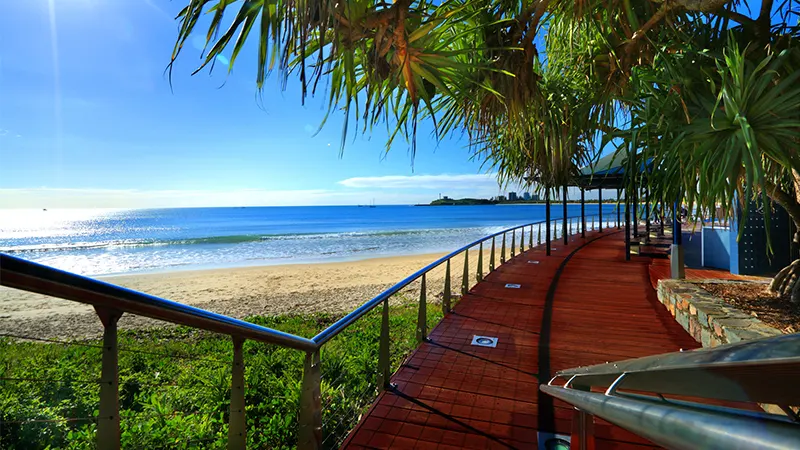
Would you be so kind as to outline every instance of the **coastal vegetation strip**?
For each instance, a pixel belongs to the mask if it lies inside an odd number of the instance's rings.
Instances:
[[[230,397],[232,343],[230,338],[182,327],[121,332],[119,362],[122,448],[226,448]],[[101,352],[100,340],[57,342],[25,341],[5,336],[0,341],[0,449],[80,449],[93,447],[96,440]],[[304,355],[299,351],[247,341],[244,348],[248,448],[294,448],[296,444],[297,419]],[[322,404],[327,448],[335,448],[376,395],[377,359],[381,315],[373,311],[322,348]],[[402,303],[390,308],[391,366],[393,372],[416,345],[417,305],[404,297]],[[331,313],[250,318],[253,323],[304,336],[313,336],[340,317]],[[439,307],[428,309],[428,326],[432,327],[443,317]]]

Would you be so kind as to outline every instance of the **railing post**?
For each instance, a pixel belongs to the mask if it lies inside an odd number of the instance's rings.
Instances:
[[[563,187],[563,199],[562,204],[563,202],[562,223],[562,233],[563,243],[565,246],[568,245],[568,240],[567,225],[568,219],[567,190],[568,189],[565,184]]]
[[[490,263],[489,261],[490,267],[490,272],[493,272],[495,269],[495,254],[496,250],[495,245],[495,237],[492,237],[492,241],[490,259]],[[449,265],[449,260],[448,263]]]
[[[233,337],[233,356],[230,411],[228,437],[228,450],[242,450],[246,448],[245,396],[244,373],[243,348],[244,339],[237,337]]]
[[[384,390],[388,385],[390,377],[389,368],[390,343],[389,340],[389,302],[387,297],[383,303],[379,349],[378,372],[378,386],[380,390]],[[446,279],[446,283],[450,282]],[[449,303],[449,300],[445,303]]]
[[[537,245],[540,245],[542,242],[542,235],[541,233],[542,227],[540,222],[537,227]]]
[[[514,230],[512,230],[511,252],[511,258],[514,258],[515,256],[515,244],[516,236],[515,238],[516,232],[515,228]]]
[[[546,255],[549,256],[551,255],[551,232],[550,228],[551,226],[550,221],[551,223],[550,214],[550,192],[548,188],[546,191],[546,234],[545,238],[546,242]]]
[[[469,290],[469,263],[468,257],[469,248],[464,253],[465,256],[464,261],[464,267],[462,281],[462,296],[466,295]]]
[[[529,249],[533,248],[533,225],[530,225],[529,240]]]
[[[427,304],[426,279],[426,275],[424,272],[421,278],[421,283],[418,312],[417,331],[416,337],[418,343],[427,339]]]
[[[122,313],[116,310],[96,307],[94,308],[104,327],[101,369],[99,408],[97,431],[97,450],[120,450],[120,439],[119,388],[118,352],[117,329],[117,323]]]
[[[625,196],[625,233],[626,261],[631,260],[631,209],[630,207],[631,203],[629,197],[629,190],[626,189]]]
[[[602,188],[599,188],[598,191],[599,206],[598,211],[598,220],[599,232],[603,233],[603,223],[602,225],[603,215],[602,216],[603,209]]]
[[[319,450],[322,446],[322,419],[321,396],[321,367],[319,350],[312,352],[308,352],[305,357],[300,399],[298,446],[299,450]]]
[[[477,264],[477,274],[476,278],[477,282],[481,282],[483,278],[482,274],[483,270],[483,245],[482,241],[479,245],[479,256]]]
[[[586,237],[586,227],[585,204],[585,191],[582,187],[581,190],[581,237],[584,238]]]
[[[506,261],[506,233],[504,232],[502,236],[501,251],[501,264],[504,264]]]
[[[524,253],[525,239],[524,227],[521,227],[520,249],[520,254]]]
[[[446,262],[446,269],[444,285],[443,303],[442,305],[444,315],[451,311],[451,299],[452,295],[451,290],[451,262],[449,258]]]
[[[621,218],[620,203],[621,189],[617,189],[617,211],[616,228],[619,229],[621,228]]]

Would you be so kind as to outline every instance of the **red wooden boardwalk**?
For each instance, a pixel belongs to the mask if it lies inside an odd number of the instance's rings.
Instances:
[[[537,448],[537,430],[570,434],[573,408],[538,392],[539,382],[546,382],[557,370],[698,347],[697,343],[689,336],[658,301],[650,284],[650,258],[637,257],[625,262],[623,234],[613,229],[602,234],[592,232],[585,241],[577,237],[567,246],[554,240],[552,256],[546,257],[543,246],[530,250],[501,266],[470,291],[430,334],[430,341],[421,344],[392,378],[396,390],[384,392],[344,443],[345,448],[440,449],[479,448]],[[596,448],[648,448],[652,444],[615,426],[595,420]],[[471,346],[474,335],[499,337],[497,348]],[[520,289],[505,288],[506,283],[520,283]]]

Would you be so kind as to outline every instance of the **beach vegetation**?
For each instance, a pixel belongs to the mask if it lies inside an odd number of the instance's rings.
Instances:
[[[122,448],[182,449],[199,448],[227,448],[227,426],[230,406],[232,343],[230,338],[185,327],[169,327],[134,331],[121,331],[119,338],[119,386]],[[23,341],[0,337],[0,449],[93,449],[96,440],[101,354],[101,340],[58,342]],[[375,310],[356,322],[323,347],[321,355],[323,420],[326,448],[336,448],[377,394],[376,374],[381,315]],[[297,423],[304,354],[299,351],[247,340],[244,345],[247,433],[248,448],[296,448]],[[390,306],[391,366],[393,372],[416,345],[417,306],[414,302]],[[248,320],[257,324],[304,336],[313,336],[340,317],[335,315],[319,314],[303,316],[254,317]],[[429,326],[434,326],[442,316],[440,308],[428,308]]]

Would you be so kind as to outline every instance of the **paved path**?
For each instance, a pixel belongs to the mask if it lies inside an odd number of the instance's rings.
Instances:
[[[392,378],[397,388],[383,393],[344,444],[344,448],[441,449],[481,448],[537,448],[537,430],[570,434],[573,408],[538,392],[538,383],[547,381],[556,370],[699,347],[696,342],[674,320],[667,310],[659,303],[651,286],[649,270],[650,258],[636,257],[626,263],[624,256],[624,234],[613,229],[603,233],[591,232],[585,240],[576,236],[567,246],[554,240],[552,256],[546,256],[543,246],[529,250],[498,268],[470,291],[430,334],[430,340],[421,344]],[[596,419],[597,448],[650,448],[652,444],[622,429]],[[470,343],[474,335],[499,337],[497,348],[476,347]],[[505,288],[507,283],[521,284],[519,289]]]

